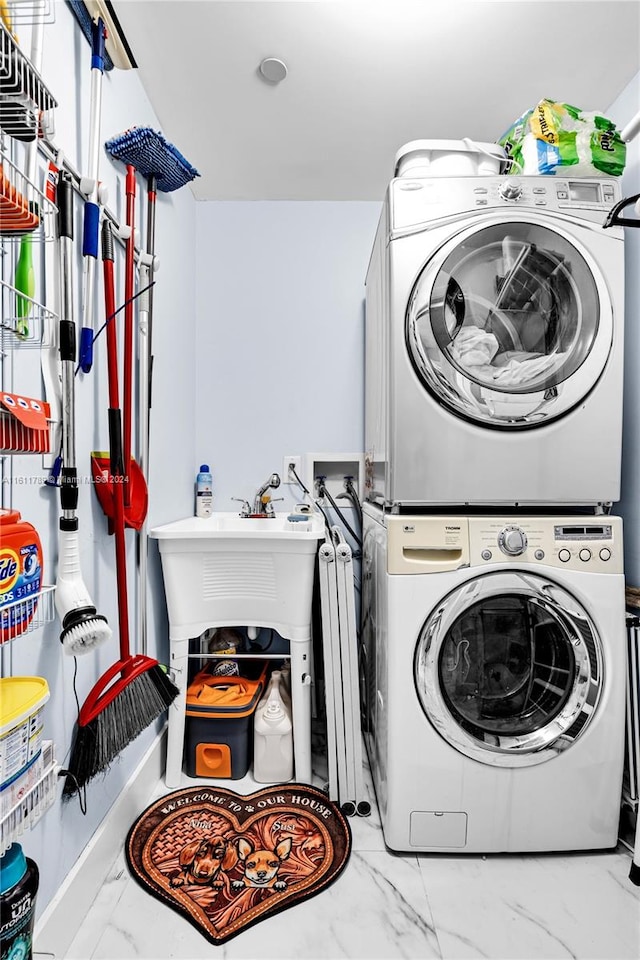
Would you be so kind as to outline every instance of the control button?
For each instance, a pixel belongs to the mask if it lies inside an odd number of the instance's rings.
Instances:
[[[545,194],[546,192],[546,188],[544,187],[534,187],[532,192],[535,194]]]
[[[526,550],[527,544],[527,539],[523,530],[516,526],[504,528],[498,536],[498,545],[501,550],[509,556],[519,556]]]
[[[540,206],[547,205],[547,201],[544,199],[535,198],[535,205]]]
[[[517,201],[522,195],[523,189],[522,185],[511,181],[506,181],[499,189],[499,194],[502,199],[510,201]]]
[[[568,199],[568,195],[567,191],[558,189],[557,192],[557,198],[560,199]]]
[[[585,562],[589,561],[592,557],[592,551],[587,548],[582,548],[579,552],[579,557],[581,561]]]
[[[541,560],[543,559],[545,555],[544,550],[540,549],[537,549],[534,555],[536,559]]]
[[[570,550],[564,548],[559,551],[558,556],[559,560],[564,563],[568,562],[571,558]]]
[[[487,199],[476,199],[475,204],[478,205],[487,205]]]
[[[490,560],[492,557],[492,553],[490,550],[486,549],[482,551],[481,555],[484,560]]]
[[[611,549],[604,547],[599,551],[599,556],[602,561],[608,561],[611,557]]]
[[[487,194],[487,188],[483,187],[476,187],[473,192],[476,194]]]

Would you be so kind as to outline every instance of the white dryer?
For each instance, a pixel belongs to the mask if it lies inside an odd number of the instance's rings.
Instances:
[[[392,179],[384,204],[366,280],[365,442],[367,499],[385,505],[588,505],[619,500],[622,414],[624,264],[622,228],[602,229],[606,215],[620,194],[616,180],[572,180],[559,177],[480,177],[413,179],[407,176]]]
[[[626,654],[621,520],[614,517],[523,517],[392,516],[367,503],[364,522],[362,670],[364,729],[385,840],[392,850],[432,852],[523,852],[609,848],[616,845],[623,769]]]

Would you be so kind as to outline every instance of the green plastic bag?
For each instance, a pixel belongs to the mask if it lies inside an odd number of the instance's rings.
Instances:
[[[511,172],[529,175],[567,175],[579,177],[598,176],[620,176],[625,168],[626,148],[613,122],[595,112],[585,112],[573,106],[545,99],[529,110],[512,125],[499,140],[513,164]]]

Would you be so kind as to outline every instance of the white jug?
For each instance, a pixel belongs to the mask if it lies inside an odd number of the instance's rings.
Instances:
[[[285,669],[291,670],[287,665],[282,669],[272,671],[265,693],[258,704],[257,711],[263,708],[269,700],[273,689],[277,687],[283,703],[290,716],[292,716],[290,689],[288,681],[290,674],[285,677]]]
[[[277,783],[289,781],[293,778],[293,739],[291,714],[280,693],[279,677],[274,683],[272,674],[268,698],[259,704],[254,717],[254,761],[253,776],[258,783]]]

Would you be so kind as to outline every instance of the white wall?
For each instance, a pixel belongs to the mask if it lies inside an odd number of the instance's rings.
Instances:
[[[624,521],[626,579],[629,585],[640,586],[640,380],[638,373],[640,366],[640,228],[626,228],[625,233],[625,368],[622,497],[618,510]],[[622,129],[640,110],[640,74],[638,74],[605,113]],[[628,144],[627,162],[622,179],[623,197],[640,193],[640,135]],[[624,211],[623,216],[639,219],[632,205]]]
[[[363,445],[364,280],[381,205],[374,202],[264,202],[202,202],[197,204],[196,305],[197,314],[196,411],[197,459],[213,466],[215,509],[238,509],[230,497],[252,498],[258,486],[274,471],[281,473],[283,456],[311,452],[361,452]],[[300,498],[298,489],[282,487],[274,496],[284,495],[288,503]]]
[[[158,199],[156,248],[161,261],[155,292],[154,335],[155,373],[151,444],[149,524],[153,525],[191,512],[193,503],[194,426],[195,280],[194,257],[195,203],[188,186]],[[56,804],[22,841],[25,852],[39,863],[41,883],[37,906],[40,913],[54,894],[157,733],[158,722],[129,746],[103,779],[101,775],[88,785],[88,816],[82,817],[76,800]],[[86,169],[88,148],[90,49],[66,4],[56,3],[56,22],[45,27],[43,76],[60,105],[56,113],[55,140],[77,170]],[[77,690],[81,704],[98,678],[117,657],[118,634],[113,539],[107,536],[106,522],[89,482],[81,484],[79,508],[82,573],[99,612],[106,614],[115,634],[110,644],[78,660]],[[77,713],[72,684],[74,660],[63,653],[59,638],[61,624],[57,621],[2,648],[3,675],[37,674],[46,677],[52,694],[45,714],[45,735],[56,743],[58,761],[67,761]],[[47,583],[55,581],[59,500],[57,490],[23,481],[46,476],[39,457],[15,457],[3,484],[3,505],[16,507],[38,529],[44,548]],[[90,451],[107,448],[106,344],[104,334],[97,343],[93,372],[76,380],[78,469],[81,476],[89,477]],[[104,78],[102,141],[135,124],[161,129],[135,72],[113,71]],[[166,663],[168,652],[166,615],[156,545],[151,543],[149,653]],[[6,362],[5,376],[13,365],[15,389],[37,396],[41,394],[38,350],[19,350]],[[102,153],[100,177],[109,187],[109,206],[124,223],[123,193],[124,168]],[[133,532],[129,532],[129,587],[134,590],[135,553]],[[144,182],[139,178],[138,223],[143,227],[146,210]],[[79,255],[75,267],[78,321],[82,267]],[[98,325],[104,321],[101,269],[99,269]],[[77,199],[76,240],[78,251],[81,244],[81,205]],[[118,264],[118,302],[122,302],[122,256]],[[131,602],[132,644],[135,649],[135,603]],[[29,53],[28,31],[21,28],[21,40]]]

